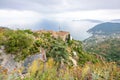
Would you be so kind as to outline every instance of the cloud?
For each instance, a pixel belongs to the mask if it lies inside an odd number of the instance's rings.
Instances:
[[[3,9],[11,9],[24,10],[28,10],[37,11],[43,13],[49,13],[64,12],[75,11],[86,10],[107,9],[120,9],[120,4],[119,6],[120,0],[90,0],[92,1],[88,0],[46,0],[48,1],[44,0],[0,0],[0,8]]]
[[[44,19],[38,22],[33,25],[32,24],[32,29],[35,30],[53,30],[58,31],[59,29],[59,23],[57,21],[53,20]],[[33,26],[34,26],[34,27],[33,28]]]
[[[104,21],[92,19],[83,19],[79,20],[72,20],[75,21],[87,21],[93,23],[103,23]]]
[[[119,9],[117,10],[98,10],[84,11],[76,11],[66,12],[54,14],[52,15],[50,14],[51,17],[56,18],[56,20],[62,21],[65,20],[89,20],[87,19],[92,20],[97,20],[106,21],[115,19],[119,19],[120,17],[119,13],[120,15],[120,10]]]
[[[47,0],[49,1],[41,0],[0,0],[0,8],[3,9],[8,9],[23,10],[30,10],[39,12],[44,13],[58,12],[56,11],[58,10],[59,11],[60,8],[58,7],[61,6],[62,2],[61,3],[55,0]]]
[[[115,19],[113,20],[109,21],[115,23],[120,23],[120,19]]]
[[[12,28],[12,27],[16,25],[22,26],[25,25],[23,26],[27,25],[31,25],[35,23],[39,20],[39,22],[42,17],[40,14],[32,11],[24,11],[10,10],[0,10],[0,25],[3,26],[8,26]],[[19,27],[17,28],[21,28],[23,27]]]

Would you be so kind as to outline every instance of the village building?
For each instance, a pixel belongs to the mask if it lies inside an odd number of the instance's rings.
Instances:
[[[40,33],[51,33],[51,35],[55,38],[61,38],[63,41],[72,40],[72,38],[69,32],[64,31],[60,31],[56,32],[58,31],[47,30],[49,31],[45,30],[40,30],[35,32]]]

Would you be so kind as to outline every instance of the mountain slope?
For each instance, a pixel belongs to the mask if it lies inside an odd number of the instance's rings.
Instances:
[[[101,55],[102,56],[105,58],[106,58],[106,60],[110,61],[114,61],[118,63],[119,65],[120,63],[120,44],[119,46],[120,40],[120,23],[112,23],[109,22],[105,23],[99,24],[92,28],[93,29],[88,30],[88,32],[93,34],[92,36],[85,40],[84,41],[84,49],[88,52],[89,52]]]
[[[115,23],[105,22],[107,23],[103,23],[99,24],[92,28],[88,30],[89,33],[96,34],[109,34],[116,33],[120,33],[120,23]]]
[[[119,42],[120,44],[120,39],[116,38],[114,39],[108,39],[99,43],[94,43],[94,45],[90,45],[85,47],[86,51],[97,54],[101,55],[107,59],[109,61],[114,61],[118,63],[119,65],[120,63],[120,46]]]

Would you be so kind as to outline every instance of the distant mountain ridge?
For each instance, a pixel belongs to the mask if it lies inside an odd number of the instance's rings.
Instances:
[[[117,39],[115,38],[120,39],[120,23],[119,23],[105,22],[107,23],[102,23],[95,26],[87,31],[87,32],[92,34],[93,35],[88,38],[84,40],[84,45],[89,45],[92,46],[90,45],[94,46],[92,45],[97,44],[109,39]]]
[[[71,20],[74,21],[85,21],[93,23],[103,23],[104,21],[93,19],[80,19],[76,20]]]
[[[104,34],[102,35],[115,33],[120,33],[120,23],[116,23],[106,22],[107,23],[103,23],[99,24],[92,28],[87,31],[88,32],[94,34]]]
[[[120,21],[120,19],[113,19],[115,20],[110,20],[113,21]]]

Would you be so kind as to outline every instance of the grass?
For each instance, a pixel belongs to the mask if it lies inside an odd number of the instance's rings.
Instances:
[[[120,67],[119,67],[115,64],[117,63],[111,62],[112,63],[104,62],[93,64],[89,62],[88,62],[83,66],[72,67],[64,66],[63,68],[59,69],[59,71],[57,70],[57,66],[53,60],[54,59],[49,59],[47,63],[46,61],[46,67],[44,68],[44,64],[42,61],[38,60],[34,61],[32,65],[29,67],[28,72],[24,78],[22,77],[18,77],[17,74],[18,71],[14,71],[10,74],[0,74],[0,80],[120,80]],[[46,69],[44,70],[42,69]]]

